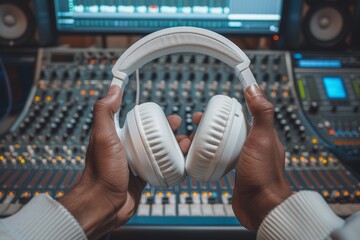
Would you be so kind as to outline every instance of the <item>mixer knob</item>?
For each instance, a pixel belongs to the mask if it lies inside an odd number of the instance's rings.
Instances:
[[[68,71],[64,71],[62,78],[62,80],[66,80],[69,79],[69,75]]]
[[[172,63],[172,60],[171,55],[167,55],[165,59],[165,62],[168,63]]]
[[[317,153],[319,150],[319,146],[318,145],[314,145],[312,148],[312,152],[315,153]]]
[[[49,113],[53,113],[55,109],[55,106],[51,105],[47,107],[49,108],[47,109]]]
[[[217,73],[215,78],[217,82],[221,82],[222,78],[222,74],[218,73]]]
[[[52,135],[51,133],[46,133],[45,136],[46,141],[49,141],[51,139]]]
[[[39,105],[35,105],[33,109],[35,114],[40,112],[41,109]]]
[[[35,130],[37,133],[41,132],[42,128],[43,128],[41,124],[36,124],[35,126]]]
[[[296,121],[294,122],[296,126],[300,126],[302,124],[301,121],[302,120],[296,119],[298,120],[294,120]]]
[[[67,132],[69,133],[73,131],[74,127],[74,125],[70,123],[69,122],[66,126]]]
[[[90,79],[96,79],[97,73],[94,71],[93,70],[90,74]]]
[[[58,125],[56,123],[52,123],[50,126],[51,130],[53,133],[57,131],[58,129]]]
[[[273,58],[273,63],[275,64],[279,64],[281,59],[281,55],[278,55]]]
[[[25,123],[21,123],[19,127],[19,131],[23,133],[25,131],[26,127],[27,127]]]
[[[88,124],[91,124],[92,122],[92,118],[88,118],[84,121]]]
[[[207,56],[205,56],[202,63],[205,64],[209,64],[209,57]]]
[[[177,60],[178,65],[179,64],[182,64],[184,61],[183,55],[180,55]]]
[[[300,127],[299,125],[299,133],[304,133],[306,129],[305,128],[302,124]]]
[[[316,114],[319,110],[319,106],[317,102],[313,101],[312,101],[310,105],[310,113]]]
[[[298,153],[300,149],[299,145],[294,145],[293,147],[293,151],[294,153]]]
[[[290,116],[291,122],[295,123],[294,122],[297,120],[297,115],[294,113],[293,112]]]
[[[291,116],[292,115],[294,111],[293,107],[289,106],[290,107],[287,107],[286,111],[287,115]]]
[[[67,106],[63,106],[61,110],[62,113],[66,113],[68,111],[68,107]]]
[[[263,78],[263,82],[268,82],[270,77],[271,76],[267,73],[265,74],[264,74]]]
[[[205,82],[207,82],[209,79],[209,74],[207,73],[206,72],[203,76],[202,80]]]
[[[265,55],[262,60],[261,63],[265,65],[269,64],[268,63],[269,57],[268,55]]]
[[[110,78],[107,71],[105,71],[101,73],[101,79],[111,79],[111,76]],[[141,77],[140,79],[142,79]]]
[[[286,119],[282,119],[280,122],[281,126],[284,127],[287,125],[287,120]]]
[[[76,69],[74,76],[75,81],[76,80],[80,78],[81,76],[79,69]]]
[[[276,117],[278,121],[280,121],[284,119],[284,116],[281,114],[277,114]]]
[[[281,110],[282,109],[278,106],[276,106],[275,105],[274,110],[275,115],[279,114]]]

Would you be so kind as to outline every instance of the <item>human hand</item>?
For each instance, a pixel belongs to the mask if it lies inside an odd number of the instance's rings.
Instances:
[[[236,177],[232,200],[232,206],[236,216],[243,226],[252,231],[256,231],[267,214],[275,207],[290,196],[292,194],[284,172],[285,164],[285,155],[284,148],[279,139],[276,131],[273,126],[274,112],[273,106],[265,97],[263,93],[257,85],[251,85],[246,90],[246,101],[251,114],[253,117],[253,122],[246,141],[241,151],[236,171]]]
[[[89,239],[99,238],[107,232],[127,222],[135,212],[138,205],[145,182],[138,177],[135,177],[129,169],[125,149],[116,133],[114,122],[114,113],[120,108],[122,96],[121,89],[116,86],[112,86],[104,98],[96,102],[93,109],[94,120],[91,134],[86,154],[86,162],[82,177],[72,190],[59,200],[77,220],[84,230]],[[181,117],[173,115],[168,117],[169,124],[174,131],[181,126]],[[184,153],[188,150],[191,141],[185,136],[177,137],[180,146]]]

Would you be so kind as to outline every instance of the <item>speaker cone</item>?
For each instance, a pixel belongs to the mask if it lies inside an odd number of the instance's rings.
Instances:
[[[2,1],[0,4],[0,45],[9,46],[15,46],[20,45],[29,41],[33,38],[35,30],[35,19],[29,7],[22,3],[14,1]]]
[[[349,17],[350,13],[343,7],[339,5],[335,4],[324,4],[311,7],[305,18],[304,31],[306,37],[311,44],[321,48],[325,48],[338,46],[342,44],[345,40],[350,30],[350,21]]]

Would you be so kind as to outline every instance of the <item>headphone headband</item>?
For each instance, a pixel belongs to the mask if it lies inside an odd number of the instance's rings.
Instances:
[[[249,85],[256,82],[254,77],[249,69],[250,61],[243,51],[228,39],[214,32],[200,28],[190,27],[175,27],[158,31],[144,37],[134,44],[123,53],[112,69],[113,79],[111,85],[118,85],[122,88],[128,81],[128,76],[135,72],[139,68],[145,64],[159,57],[170,54],[182,52],[190,52],[199,53],[211,56],[220,60],[234,68],[236,75],[240,80],[244,89]]]

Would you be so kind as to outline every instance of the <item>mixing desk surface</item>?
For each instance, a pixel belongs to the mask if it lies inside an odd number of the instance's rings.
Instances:
[[[43,192],[55,197],[60,197],[72,187],[79,179],[84,166],[84,159],[93,117],[92,105],[105,94],[112,78],[111,67],[121,54],[121,50],[45,49],[39,51],[35,82],[26,107],[15,123],[0,139],[0,216],[7,216],[15,213],[34,196]],[[267,52],[251,51],[247,53],[252,62],[251,68],[260,86],[275,106],[275,126],[286,149],[286,173],[293,191],[309,189],[320,192],[332,208],[341,216],[347,216],[360,209],[360,183],[357,174],[343,164],[341,151],[331,152],[333,149],[327,135],[323,136],[320,132],[326,129],[324,118],[320,122],[324,124],[319,126],[319,115],[314,114],[321,100],[307,100],[302,97],[304,85],[298,82],[302,79],[309,79],[300,71],[293,72],[293,58],[289,52]],[[232,96],[244,104],[244,96],[240,83],[235,77],[232,69],[216,59],[201,55],[187,54],[177,54],[157,59],[140,69],[141,86],[140,91],[140,102],[152,101],[160,104],[167,115],[176,113],[184,118],[178,133],[191,133],[194,129],[191,119],[193,112],[202,111],[212,95],[221,94]],[[166,189],[158,189],[146,185],[136,216],[127,224],[136,226],[151,225],[216,225],[220,226],[239,225],[231,209],[231,199],[234,182],[234,172],[217,182],[197,182],[188,178],[178,186]],[[133,107],[136,91],[136,81],[131,77],[123,102],[120,121],[123,122],[127,112]],[[351,159],[359,159],[356,142],[360,139],[359,114],[354,116]],[[355,72],[351,75],[358,80],[350,82],[359,89],[359,75]],[[351,113],[359,111],[359,101],[356,106],[352,106]],[[341,121],[341,115],[337,115],[336,121]],[[305,80],[305,84],[312,84],[309,80]]]

